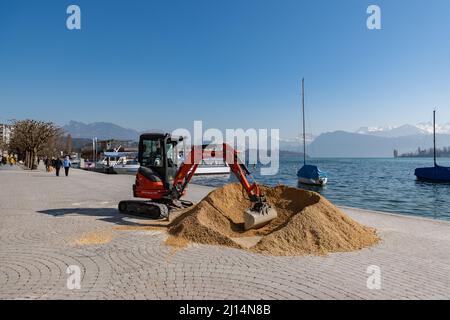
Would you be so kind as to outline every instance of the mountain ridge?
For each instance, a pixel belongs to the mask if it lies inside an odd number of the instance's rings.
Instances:
[[[67,124],[63,126],[62,125],[62,129],[73,138],[86,138],[91,139],[95,137],[100,140],[112,139],[123,140],[127,140],[138,141],[141,133],[148,132],[161,132],[161,130],[153,129],[142,131],[134,130],[136,129],[125,128],[116,124],[108,122],[101,122],[85,123],[77,121],[72,120]]]
[[[411,135],[422,134],[433,134],[433,126],[432,122],[422,122],[415,125],[405,124],[400,126],[378,127],[362,127],[355,131],[356,133],[363,134],[380,136],[389,137],[398,137]],[[450,134],[450,122],[448,123],[436,124],[436,133],[446,134]]]
[[[307,135],[307,154],[313,157],[392,157],[395,148],[400,153],[412,152],[419,148],[428,148],[432,147],[432,135],[429,134],[430,126],[432,132],[432,124],[425,122],[415,126],[411,125],[404,125],[396,127],[363,127],[354,132],[349,132],[341,130],[332,132],[323,133],[317,136]],[[67,134],[71,134],[72,138],[86,138],[91,139],[96,136],[99,140],[108,139],[128,140],[137,141],[141,132],[137,130],[124,128],[113,123],[105,122],[95,122],[87,124],[82,122],[75,121],[71,121],[62,127]],[[301,138],[297,137],[293,139],[279,139],[279,150],[291,152],[301,152],[303,149]],[[438,146],[450,146],[450,123],[438,125],[437,136]],[[146,132],[162,132],[154,129],[144,131]]]
[[[432,135],[426,134],[422,134],[394,137],[389,137],[340,131],[323,133],[315,139],[308,147],[307,152],[313,157],[351,157],[360,158],[383,157],[392,157],[395,149],[400,153],[410,152],[421,148],[431,148],[433,145],[433,139]],[[438,146],[450,146],[450,134],[437,134],[437,141]]]

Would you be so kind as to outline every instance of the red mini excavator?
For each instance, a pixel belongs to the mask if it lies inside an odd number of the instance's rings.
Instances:
[[[248,229],[261,227],[276,217],[278,212],[267,203],[256,182],[250,183],[247,178],[251,174],[246,166],[239,161],[238,154],[231,146],[224,144],[213,146],[209,145],[193,146],[181,164],[177,164],[178,154],[176,146],[183,141],[183,137],[172,136],[171,134],[149,133],[140,135],[138,158],[140,165],[133,188],[133,197],[146,198],[152,200],[125,200],[120,202],[118,206],[120,212],[135,215],[140,215],[155,219],[169,219],[170,212],[191,206],[192,203],[181,199],[198,166],[204,158],[221,158],[228,163],[231,169],[241,183],[253,205],[244,214],[244,229]]]

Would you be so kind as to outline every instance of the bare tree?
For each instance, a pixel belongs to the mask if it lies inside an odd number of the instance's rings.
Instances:
[[[70,155],[72,153],[73,143],[72,138],[70,134],[68,134],[66,138],[65,151],[65,153]]]
[[[25,166],[31,169],[36,169],[36,157],[58,140],[62,133],[62,129],[58,126],[51,122],[47,122],[27,119],[28,120],[13,121],[13,127],[14,129],[12,133],[9,148],[18,154],[25,163]]]
[[[0,140],[0,156],[1,158],[1,153],[5,150],[9,149],[8,148],[7,144],[1,139]]]
[[[50,138],[48,142],[44,147],[38,154],[38,156],[46,157],[48,158],[61,156],[61,152],[63,151],[64,147],[64,140],[62,136],[58,136]]]

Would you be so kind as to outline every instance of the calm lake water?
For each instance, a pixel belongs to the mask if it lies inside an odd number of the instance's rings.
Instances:
[[[432,166],[434,160],[430,159],[320,159],[307,161],[308,163],[318,165],[321,170],[328,172],[329,184],[323,188],[315,187],[298,186],[296,174],[302,163],[301,159],[290,157],[281,157],[280,162],[280,168],[278,174],[274,176],[260,176],[258,167],[250,169],[258,183],[270,185],[283,184],[312,190],[318,192],[337,205],[420,216],[429,217],[439,219],[450,220],[450,184],[436,184],[417,181],[414,175],[414,168]],[[206,176],[194,177],[192,182],[212,186],[218,186],[236,180],[232,174],[228,176]],[[439,165],[450,166],[450,159],[438,159]]]

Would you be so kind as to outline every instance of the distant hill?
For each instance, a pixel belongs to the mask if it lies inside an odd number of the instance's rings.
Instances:
[[[296,157],[299,159],[303,159],[303,153],[301,152],[297,152],[284,150],[278,149],[280,150],[273,150],[274,152],[278,152],[278,155],[281,157]],[[248,160],[249,158],[250,152],[257,152],[257,149],[246,149],[245,154],[246,159]],[[260,150],[260,152],[264,152],[262,154],[269,156],[271,155],[271,154],[270,150]],[[307,153],[306,158],[310,158]]]
[[[387,157],[392,155],[393,151],[393,145],[388,138],[381,137],[363,134],[340,131],[325,133],[316,138],[308,147],[308,152],[314,157]]]
[[[112,123],[104,122],[97,122],[86,124],[82,122],[75,121],[71,121],[67,124],[62,127],[66,134],[71,134],[72,138],[80,138],[91,139],[96,137],[100,140],[110,139],[127,140],[138,141],[141,133],[144,133],[133,129],[128,129]],[[144,132],[161,132],[160,130],[150,129]]]
[[[104,122],[96,122],[88,124],[76,121],[71,121],[62,127],[66,134],[71,134],[73,139],[91,139],[96,137],[100,140],[110,139],[127,140],[137,141],[141,133],[145,131],[140,132],[133,129],[128,129],[112,123]],[[279,140],[279,149],[281,150],[295,152],[302,150],[302,142],[301,144],[298,139],[291,140]],[[162,132],[161,130],[155,129],[149,129],[144,132]],[[307,138],[307,143],[310,143],[315,137],[308,135]]]
[[[427,131],[416,126],[406,124],[398,127],[388,128],[375,128],[363,127],[358,130],[357,133],[377,136],[384,137],[396,137],[409,136],[414,135],[427,134]]]
[[[127,129],[112,123],[102,122],[98,122],[87,124],[80,122],[74,121],[70,121],[68,124],[62,127],[66,133],[71,134],[72,138],[91,138],[96,137],[100,140],[105,139],[135,140],[138,140],[139,132],[135,130],[131,129]]]
[[[289,151],[297,153],[300,152],[300,154],[303,150],[303,140],[302,136],[299,136],[294,139],[280,139],[279,142],[279,149],[285,151]],[[313,142],[316,137],[310,134],[306,134],[306,145],[308,146],[309,144]]]
[[[401,153],[411,152],[419,148],[430,148],[432,145],[432,136],[427,134],[412,135],[396,137],[381,137],[376,135],[356,133],[352,133],[343,131],[336,131],[322,134],[313,141],[309,146],[307,151],[313,157],[392,157],[395,148]],[[438,145],[443,146],[450,146],[450,134],[437,134]]]
[[[433,122],[423,122],[416,125],[407,124],[395,127],[362,127],[357,130],[356,133],[379,136],[382,137],[397,137],[417,135],[425,134],[433,134]],[[450,123],[446,123],[442,124],[436,124],[436,132],[440,134],[450,134]]]

